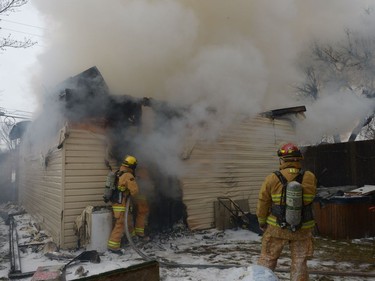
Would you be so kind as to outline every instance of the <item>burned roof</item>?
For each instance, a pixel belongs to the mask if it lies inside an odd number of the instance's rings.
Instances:
[[[60,90],[61,97],[63,97],[65,89],[72,89],[79,90],[81,93],[93,95],[109,95],[109,89],[102,75],[96,66],[94,66],[76,75],[65,80],[56,86],[58,91]]]
[[[76,121],[86,118],[91,118],[104,115],[105,113],[109,98],[109,91],[102,75],[96,67],[92,67],[75,76],[69,78],[57,85],[56,89],[58,93],[58,100],[64,102],[64,114],[69,120]]]
[[[62,104],[63,115],[70,121],[79,122],[89,119],[102,119],[113,125],[117,123],[122,123],[122,125],[127,125],[138,124],[140,117],[140,111],[142,99],[136,98],[126,95],[119,96],[117,95],[111,95],[110,91],[102,75],[96,66],[94,66],[84,71],[79,74],[69,78],[57,85],[56,90],[58,94],[58,99]]]
[[[305,111],[306,113],[306,107],[304,106],[295,106],[297,107],[292,107],[277,109],[264,112],[260,113],[261,116],[273,119],[283,118],[284,117],[291,114],[304,114]]]

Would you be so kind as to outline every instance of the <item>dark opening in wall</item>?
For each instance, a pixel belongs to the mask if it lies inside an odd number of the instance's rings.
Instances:
[[[179,181],[177,178],[166,177],[162,175],[158,175],[153,178],[155,185],[155,191],[150,201],[150,210],[148,231],[152,234],[172,231],[176,224],[182,224],[188,226],[186,221],[187,217],[186,207],[183,202],[183,195]]]

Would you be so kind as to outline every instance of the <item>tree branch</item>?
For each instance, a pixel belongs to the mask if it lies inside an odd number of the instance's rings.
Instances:
[[[12,11],[12,9],[23,6],[24,5],[29,1],[27,0],[5,0],[7,1],[2,0],[1,2],[0,0],[0,14],[7,12]]]

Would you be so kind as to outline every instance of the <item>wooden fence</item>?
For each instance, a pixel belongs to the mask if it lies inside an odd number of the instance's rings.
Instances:
[[[318,179],[320,185],[327,187],[354,185],[360,187],[364,185],[375,185],[375,140],[369,140],[367,141],[361,141],[332,144],[323,144],[315,146],[304,147],[304,167],[309,170],[315,173]]]

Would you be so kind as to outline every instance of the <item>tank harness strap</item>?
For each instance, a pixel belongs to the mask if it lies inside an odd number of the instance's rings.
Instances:
[[[113,191],[110,200],[113,203],[121,203],[123,198],[123,194],[121,190],[119,190],[118,185],[119,178],[127,171],[124,171],[116,170],[115,174],[116,178],[115,183],[114,183],[116,187]]]
[[[283,186],[279,205],[277,205],[273,203],[271,207],[271,213],[276,217],[276,221],[278,225],[282,228],[288,227],[287,226],[286,219],[286,188],[288,183],[287,179],[283,176],[281,172],[277,170],[274,173],[278,178],[282,185]],[[300,183],[302,183],[303,178],[304,174],[304,170],[301,169],[298,174],[292,181],[296,181]]]

